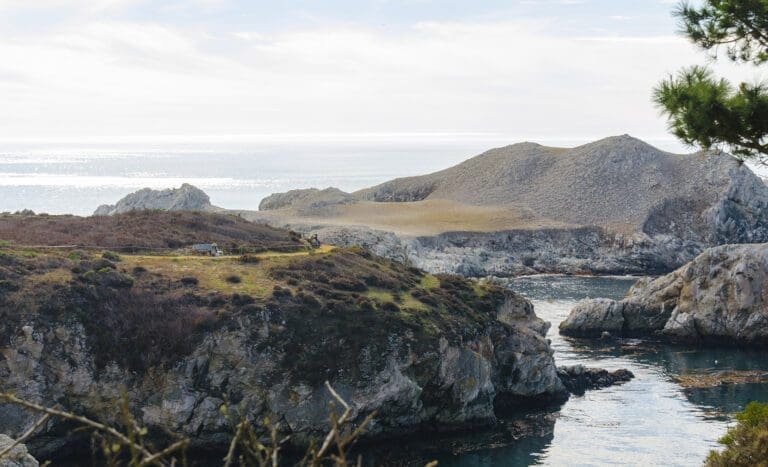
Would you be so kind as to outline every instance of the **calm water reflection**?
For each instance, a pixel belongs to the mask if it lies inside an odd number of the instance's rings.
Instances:
[[[704,389],[684,389],[672,379],[676,376],[693,371],[750,370],[768,370],[768,352],[731,349],[706,350],[651,346],[637,340],[609,344],[593,343],[562,338],[557,332],[557,326],[568,314],[577,301],[589,297],[622,298],[634,282],[633,278],[597,278],[543,276],[515,279],[509,286],[533,301],[537,314],[553,324],[549,334],[559,365],[577,363],[610,369],[629,368],[637,377],[625,385],[587,393],[584,397],[572,397],[557,413],[553,433],[458,454],[444,452],[438,456],[442,466],[609,465],[700,465],[710,449],[717,446],[716,441],[726,430],[731,415],[752,400],[768,400],[768,386],[763,384],[725,385]]]

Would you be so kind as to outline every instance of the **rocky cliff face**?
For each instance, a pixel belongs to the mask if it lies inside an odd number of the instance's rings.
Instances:
[[[320,227],[303,224],[287,224],[297,231],[316,233],[323,243],[348,247],[358,245],[371,250],[379,255],[408,263],[433,273],[453,273],[471,277],[497,276],[502,277],[537,273],[600,274],[660,274],[673,270],[698,255],[704,247],[700,242],[681,239],[670,235],[650,236],[640,233],[630,235],[610,234],[599,228],[549,229],[529,229],[488,233],[470,232],[453,232],[432,236],[400,236],[394,233],[362,227]]]
[[[536,317],[529,302],[507,290],[451,276],[433,277],[358,250],[303,256],[269,257],[258,262],[232,266],[245,279],[234,294],[222,288],[218,262],[195,261],[195,282],[173,274],[189,274],[183,265],[158,258],[146,265],[127,255],[118,265],[80,252],[79,260],[49,252],[33,257],[5,253],[0,260],[0,389],[45,405],[57,405],[111,423],[117,412],[111,409],[125,387],[133,413],[153,431],[189,437],[197,446],[221,446],[229,442],[231,425],[220,409],[227,400],[231,416],[259,423],[269,417],[297,442],[305,442],[327,430],[330,395],[322,384],[327,380],[353,406],[356,424],[373,411],[378,413],[367,436],[386,437],[424,429],[451,429],[493,423],[498,411],[566,398],[545,333],[549,325]],[[18,406],[0,404],[0,432],[18,436],[36,419]],[[56,421],[27,443],[36,454],[47,454],[61,448],[66,427]],[[264,291],[260,281],[267,277],[275,287]],[[244,295],[242,286],[263,295]]]
[[[93,214],[102,216],[118,214],[141,210],[163,210],[178,211],[213,210],[209,196],[201,190],[189,184],[183,184],[179,189],[154,190],[146,188],[130,194],[120,200],[114,205],[103,205],[98,207]]]
[[[645,279],[638,282],[630,291],[626,299],[619,302],[605,299],[589,300],[580,303],[560,326],[560,332],[566,335],[595,338],[605,331],[617,336],[652,336],[672,341],[740,344],[764,346],[768,341],[768,244],[746,244],[742,245],[727,245],[707,250],[690,263],[668,275],[652,280]]]

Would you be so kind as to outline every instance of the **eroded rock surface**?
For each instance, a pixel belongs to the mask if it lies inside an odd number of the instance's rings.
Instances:
[[[672,341],[730,343],[762,346],[768,344],[768,244],[746,244],[742,245],[726,245],[709,249],[692,261],[674,272],[653,280],[643,279],[634,286],[623,301],[601,299],[584,301],[578,304],[560,327],[561,334],[582,337],[596,337],[605,331],[617,336],[653,336]]]
[[[12,448],[9,452],[0,458],[0,467],[38,467],[39,465],[38,461],[28,453],[26,446],[23,444],[18,444]],[[15,440],[4,434],[0,434],[0,452],[3,452],[15,443]]]

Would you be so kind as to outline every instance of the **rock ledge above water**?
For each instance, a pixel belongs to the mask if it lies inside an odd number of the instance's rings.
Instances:
[[[601,299],[581,301],[571,312],[569,317],[559,325],[561,334],[577,337],[597,337],[606,331],[615,336],[628,337],[651,336],[674,342],[728,344],[764,346],[768,343],[768,244],[745,244],[741,245],[726,245],[709,249],[692,261],[674,272],[654,280],[644,279],[633,286],[626,298],[620,301]]]

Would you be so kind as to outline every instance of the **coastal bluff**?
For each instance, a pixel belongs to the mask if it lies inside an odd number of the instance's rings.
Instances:
[[[98,217],[0,215],[0,238],[7,239],[0,252],[0,391],[49,407],[87,414],[102,423],[119,424],[119,414],[114,408],[124,393],[132,414],[154,434],[188,439],[195,448],[226,448],[232,436],[231,420],[221,409],[226,403],[228,415],[264,428],[266,420],[277,421],[279,430],[299,446],[325,435],[330,427],[328,381],[353,408],[353,427],[375,412],[365,437],[389,438],[431,429],[458,430],[494,424],[499,414],[562,401],[569,397],[545,335],[550,325],[536,316],[529,300],[494,283],[447,275],[433,275],[357,248],[309,247],[289,232],[255,224],[230,214],[152,210]],[[24,443],[38,459],[63,450],[71,439],[66,421],[53,419]],[[18,405],[0,402],[0,433],[19,438],[38,418]],[[219,257],[189,255],[184,249],[202,235],[212,235],[223,245],[231,244],[248,253]],[[87,232],[89,247],[49,248],[42,241],[57,245],[72,231]],[[127,240],[132,247],[118,254],[103,247],[118,247]]]

